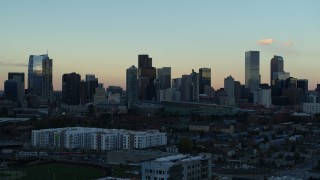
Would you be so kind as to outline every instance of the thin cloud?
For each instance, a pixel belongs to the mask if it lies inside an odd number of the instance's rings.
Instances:
[[[257,41],[257,43],[263,51],[269,51],[270,53],[277,54],[285,56],[298,56],[300,55],[299,51],[295,48],[293,43],[290,41],[277,41],[277,43],[275,43],[275,40],[270,38],[268,39],[264,39]]]
[[[258,41],[257,40],[257,44],[262,45],[270,45],[276,42],[274,41],[276,40],[274,40],[270,38],[266,39],[262,39]]]
[[[26,67],[29,65],[22,63],[14,63],[0,62],[0,67]]]
[[[282,43],[283,46],[288,47],[292,47],[293,45],[293,43],[291,42],[286,42]]]

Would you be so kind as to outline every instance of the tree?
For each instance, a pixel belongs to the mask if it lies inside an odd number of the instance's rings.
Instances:
[[[191,152],[193,148],[193,143],[191,139],[187,137],[183,137],[185,138],[180,139],[179,147],[179,151],[184,153]]]

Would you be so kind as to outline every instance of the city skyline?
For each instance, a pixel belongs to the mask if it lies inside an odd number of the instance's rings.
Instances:
[[[138,68],[137,54],[149,54],[153,59],[153,66],[158,68],[165,67],[172,67],[172,79],[199,69],[205,67],[211,68],[212,80],[212,85],[215,89],[223,87],[224,78],[230,75],[236,80],[244,84],[244,52],[252,50],[260,51],[260,71],[262,83],[270,83],[270,60],[274,55],[283,56],[285,63],[285,69],[293,77],[301,79],[308,79],[310,89],[314,89],[319,80],[317,79],[317,60],[320,54],[317,48],[317,43],[320,39],[317,33],[320,29],[320,25],[316,23],[320,13],[317,9],[320,2],[311,0],[306,3],[295,1],[274,1],[258,3],[254,1],[238,2],[216,2],[206,1],[202,3],[187,1],[173,2],[169,1],[155,2],[144,1],[123,3],[98,1],[94,3],[78,2],[44,2],[29,1],[18,4],[13,2],[2,3],[0,7],[0,14],[3,19],[0,48],[0,81],[5,82],[8,72],[24,72],[27,76],[27,66],[29,54],[45,54],[49,49],[49,55],[53,60],[53,78],[54,90],[62,90],[62,74],[76,72],[83,77],[87,74],[95,74],[106,87],[110,85],[119,85],[125,88],[126,69],[134,64]],[[35,5],[38,11],[30,11]],[[0,83],[0,89],[3,90],[4,83]],[[71,14],[69,8],[73,9]]]

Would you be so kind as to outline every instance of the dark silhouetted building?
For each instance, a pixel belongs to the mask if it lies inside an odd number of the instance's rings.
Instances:
[[[126,90],[128,106],[129,110],[131,107],[131,103],[136,102],[138,99],[138,78],[137,80],[138,74],[138,69],[134,66],[132,66],[126,70]]]
[[[211,87],[211,68],[200,68],[199,71],[199,94],[205,94],[205,87],[207,86]]]
[[[152,58],[149,57],[149,55],[138,55],[138,66],[139,70],[141,68],[151,68],[152,66]]]
[[[81,77],[79,74],[73,73],[69,73],[71,74],[64,74],[62,77],[62,102],[71,105],[79,105],[80,103],[80,83]]]
[[[25,92],[25,74],[21,72],[9,72],[8,75],[8,80],[13,80],[17,81],[18,91],[18,101],[21,107],[23,100],[23,99]]]
[[[147,55],[138,55],[138,62],[139,66],[138,71],[138,80],[139,86],[138,84],[139,92],[139,99],[144,100],[156,100],[157,97],[156,92],[155,80],[156,78],[156,68],[152,67],[152,58],[148,58],[150,57]]]
[[[94,74],[87,74],[86,77],[87,90],[86,88],[87,94],[86,101],[89,102],[93,102],[93,97],[95,93],[96,89],[97,88],[99,83],[98,84],[98,79],[97,77],[96,79]]]
[[[171,88],[171,67],[164,67],[162,68],[158,68],[157,71],[157,78],[159,81],[159,89],[166,89]]]
[[[17,102],[18,100],[18,82],[16,80],[12,80],[12,79],[10,80],[6,80],[4,83],[4,94],[6,99],[8,100],[15,101]]]

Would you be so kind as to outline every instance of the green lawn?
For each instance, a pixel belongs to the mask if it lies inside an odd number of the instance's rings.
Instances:
[[[47,164],[37,165],[23,168],[16,170],[19,171],[23,172],[27,175],[26,176],[22,178],[19,179],[21,180],[83,180],[96,179],[102,177],[104,173],[102,169],[97,168],[93,167],[88,167],[80,165],[63,164],[57,163],[49,163],[51,164]]]

